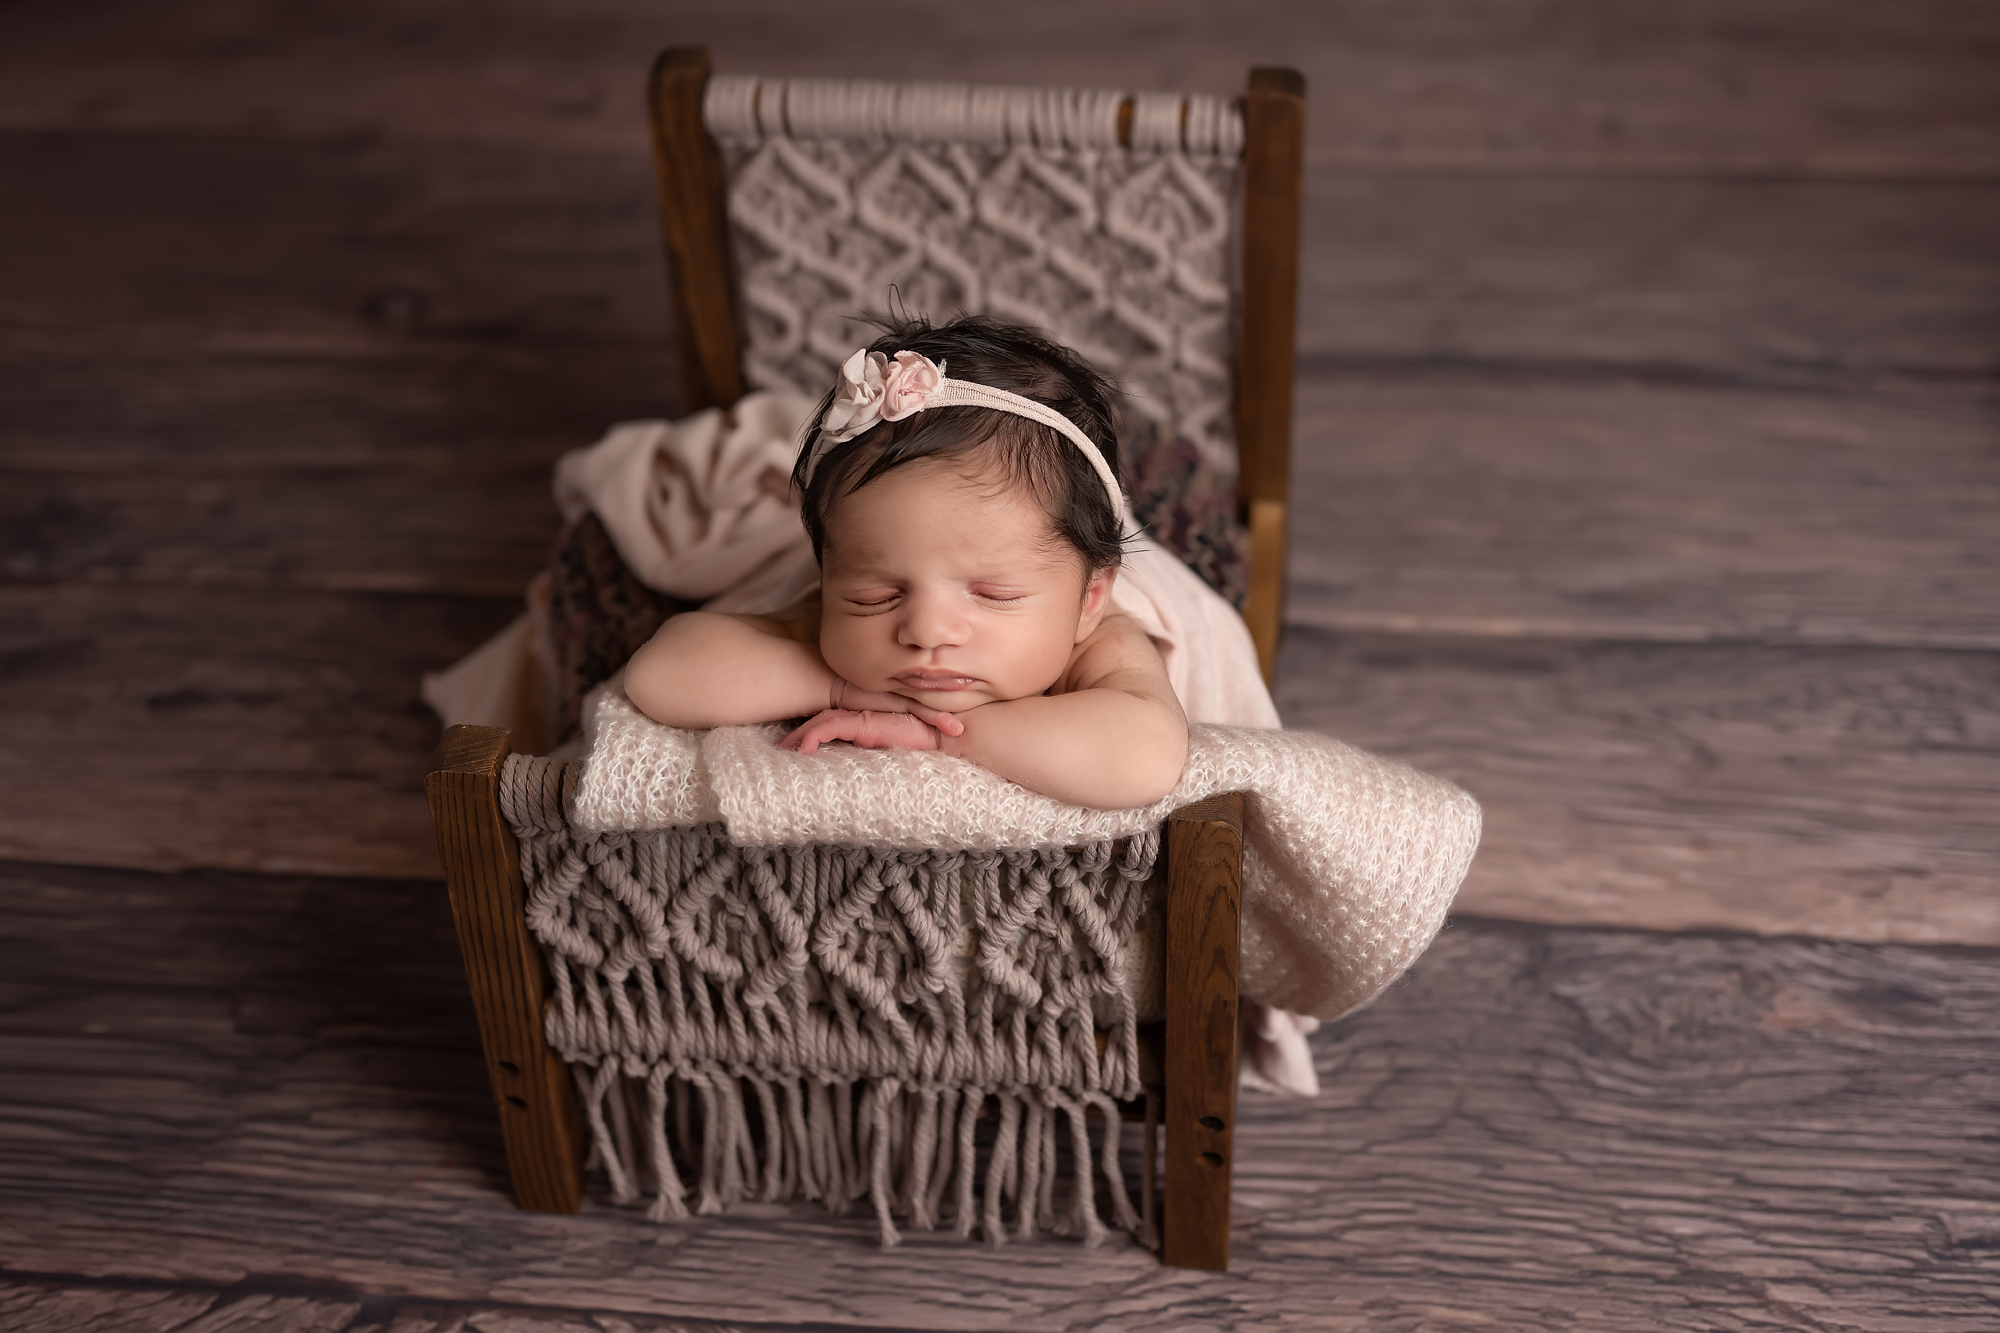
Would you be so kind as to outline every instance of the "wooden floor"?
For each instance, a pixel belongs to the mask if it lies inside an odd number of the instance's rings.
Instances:
[[[17,2],[0,8],[0,1329],[955,1329],[1986,1329],[2000,1318],[2000,330],[2000,8],[1826,0],[1587,5],[1524,0],[1005,7],[482,3]],[[507,622],[554,532],[548,466],[614,420],[676,411],[640,85],[654,49],[705,40],[723,69],[1230,90],[1252,62],[1297,64],[1311,87],[1292,584],[1278,695],[1287,718],[1448,774],[1485,802],[1488,834],[1452,927],[1403,985],[1314,1040],[1327,1090],[1316,1103],[1246,1101],[1231,1274],[1168,1273],[1133,1248],[965,1247],[922,1236],[880,1253],[859,1218],[775,1209],[666,1229],[596,1199],[573,1220],[513,1212],[420,792],[434,730],[414,684]]]

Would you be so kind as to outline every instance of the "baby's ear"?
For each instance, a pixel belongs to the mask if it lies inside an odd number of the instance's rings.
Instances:
[[[1110,597],[1118,571],[1116,567],[1100,569],[1092,574],[1083,591],[1080,617],[1074,642],[1080,643],[1096,630],[1110,606]]]

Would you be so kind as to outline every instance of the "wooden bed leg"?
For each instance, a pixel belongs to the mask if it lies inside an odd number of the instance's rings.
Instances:
[[[1214,797],[1176,811],[1167,821],[1168,886],[1165,973],[1165,1174],[1162,1261],[1169,1266],[1220,1271],[1227,1269],[1237,1067],[1243,797],[1240,793]]]
[[[502,1128],[516,1202],[524,1211],[576,1213],[582,1201],[584,1133],[574,1087],[567,1067],[547,1045],[542,1024],[547,985],[540,951],[528,930],[516,838],[501,814],[497,792],[500,767],[508,752],[508,731],[460,724],[446,729],[426,781],[426,790]]]

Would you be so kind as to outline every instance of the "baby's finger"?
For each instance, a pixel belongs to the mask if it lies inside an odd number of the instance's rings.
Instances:
[[[843,715],[839,710],[829,709],[804,722],[777,743],[777,748],[795,750],[808,755],[815,754],[818,746],[828,740],[840,738],[840,720]]]
[[[955,714],[910,701],[908,712],[917,718],[947,735],[954,736],[962,735],[966,726]]]

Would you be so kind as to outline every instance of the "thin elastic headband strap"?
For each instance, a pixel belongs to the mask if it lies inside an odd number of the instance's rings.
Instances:
[[[1098,475],[1122,524],[1129,521],[1129,513],[1115,474],[1095,443],[1069,418],[1047,406],[1012,392],[965,380],[942,378],[920,410],[956,406],[974,406],[1005,412],[1032,420],[1056,430],[1069,439],[1084,455]],[[815,452],[808,463],[805,480],[808,485],[829,445],[827,434],[822,430]]]

